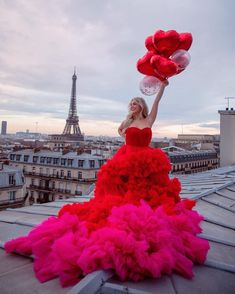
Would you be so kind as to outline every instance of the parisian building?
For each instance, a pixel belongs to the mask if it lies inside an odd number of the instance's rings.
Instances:
[[[25,179],[22,170],[20,169],[3,164],[3,162],[0,162],[0,210],[8,208],[20,207],[21,206],[27,201],[28,194],[26,192]]]
[[[219,167],[219,159],[218,154],[216,151],[210,150],[188,151],[181,148],[175,147],[166,147],[168,148],[163,148],[163,151],[166,152],[170,160],[172,166],[171,173],[174,174],[190,174],[209,170],[214,169]]]
[[[84,154],[77,154],[77,152],[57,152],[49,150],[43,150],[23,149],[25,150],[14,151],[9,154],[10,165],[21,169],[24,173],[26,184],[26,188],[29,194],[29,204],[37,203],[41,203],[53,201],[56,199],[64,199],[76,196],[83,195],[96,180],[97,174],[98,171],[105,161],[102,156],[94,156],[90,154],[82,153]]]

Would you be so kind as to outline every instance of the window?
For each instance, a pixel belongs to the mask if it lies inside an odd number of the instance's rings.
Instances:
[[[21,155],[19,154],[16,155],[16,160],[19,161],[20,161]]]
[[[94,168],[95,166],[95,160],[89,160],[90,168]]]
[[[84,160],[78,160],[78,167],[83,167],[84,163]]]
[[[14,173],[13,175],[9,175],[9,185],[14,185],[15,184]]]
[[[14,160],[15,158],[15,154],[10,154],[10,160]]]
[[[66,165],[66,159],[62,158],[61,159],[61,165]]]
[[[47,163],[50,164],[52,159],[51,157],[47,157]]]
[[[53,164],[58,164],[59,162],[59,158],[53,158]]]
[[[67,171],[67,177],[70,178],[71,178],[71,171],[69,171],[71,170]]]
[[[68,166],[72,166],[73,162],[73,159],[68,159]]]
[[[82,179],[82,172],[80,171],[78,171],[78,179]]]
[[[29,156],[30,155],[24,155],[24,162],[28,162]]]
[[[100,167],[104,164],[104,160],[99,160],[99,167]]]
[[[33,156],[33,163],[37,163],[38,159],[38,156]]]
[[[32,167],[32,173],[34,174],[36,170],[36,168],[34,167]]]
[[[43,173],[43,168],[40,168],[40,175],[44,174]]]
[[[60,172],[60,176],[63,177],[64,177],[64,170],[61,170]]]
[[[45,161],[45,157],[40,157],[40,163],[44,163]]]
[[[12,201],[12,200],[16,200],[16,191],[10,191],[9,194],[9,200]]]

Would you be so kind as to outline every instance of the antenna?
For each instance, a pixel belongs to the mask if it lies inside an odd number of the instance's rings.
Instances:
[[[235,99],[235,97],[226,97],[223,99],[227,99],[228,107],[227,105],[228,109],[229,111],[229,105],[230,99]]]

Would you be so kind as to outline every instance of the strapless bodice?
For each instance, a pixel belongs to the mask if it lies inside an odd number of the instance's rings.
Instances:
[[[150,127],[145,127],[147,128],[140,129],[136,127],[128,127],[126,131],[126,145],[130,146],[145,147],[149,146],[152,136],[152,132]]]

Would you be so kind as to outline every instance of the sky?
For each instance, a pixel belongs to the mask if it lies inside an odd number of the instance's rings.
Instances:
[[[136,61],[147,52],[143,41],[157,30],[175,30],[180,33],[189,31],[193,36],[193,43],[190,49],[191,62],[184,72],[169,79],[169,84],[160,103],[157,119],[153,127],[153,137],[175,137],[179,134],[219,134],[219,109],[225,109],[227,104],[225,97],[235,96],[235,42],[234,33],[235,21],[234,17],[235,5],[234,0],[128,0],[32,0],[0,0],[0,121],[4,120],[8,122],[8,134],[26,130],[50,134],[63,132],[69,108],[73,72],[76,65],[77,77],[77,108],[82,132],[88,135],[100,135],[117,136],[117,128],[126,116],[129,101],[136,96],[142,96],[138,86],[144,76],[136,70]],[[150,109],[155,96],[145,96]],[[231,106],[235,106],[235,99],[231,101]]]

